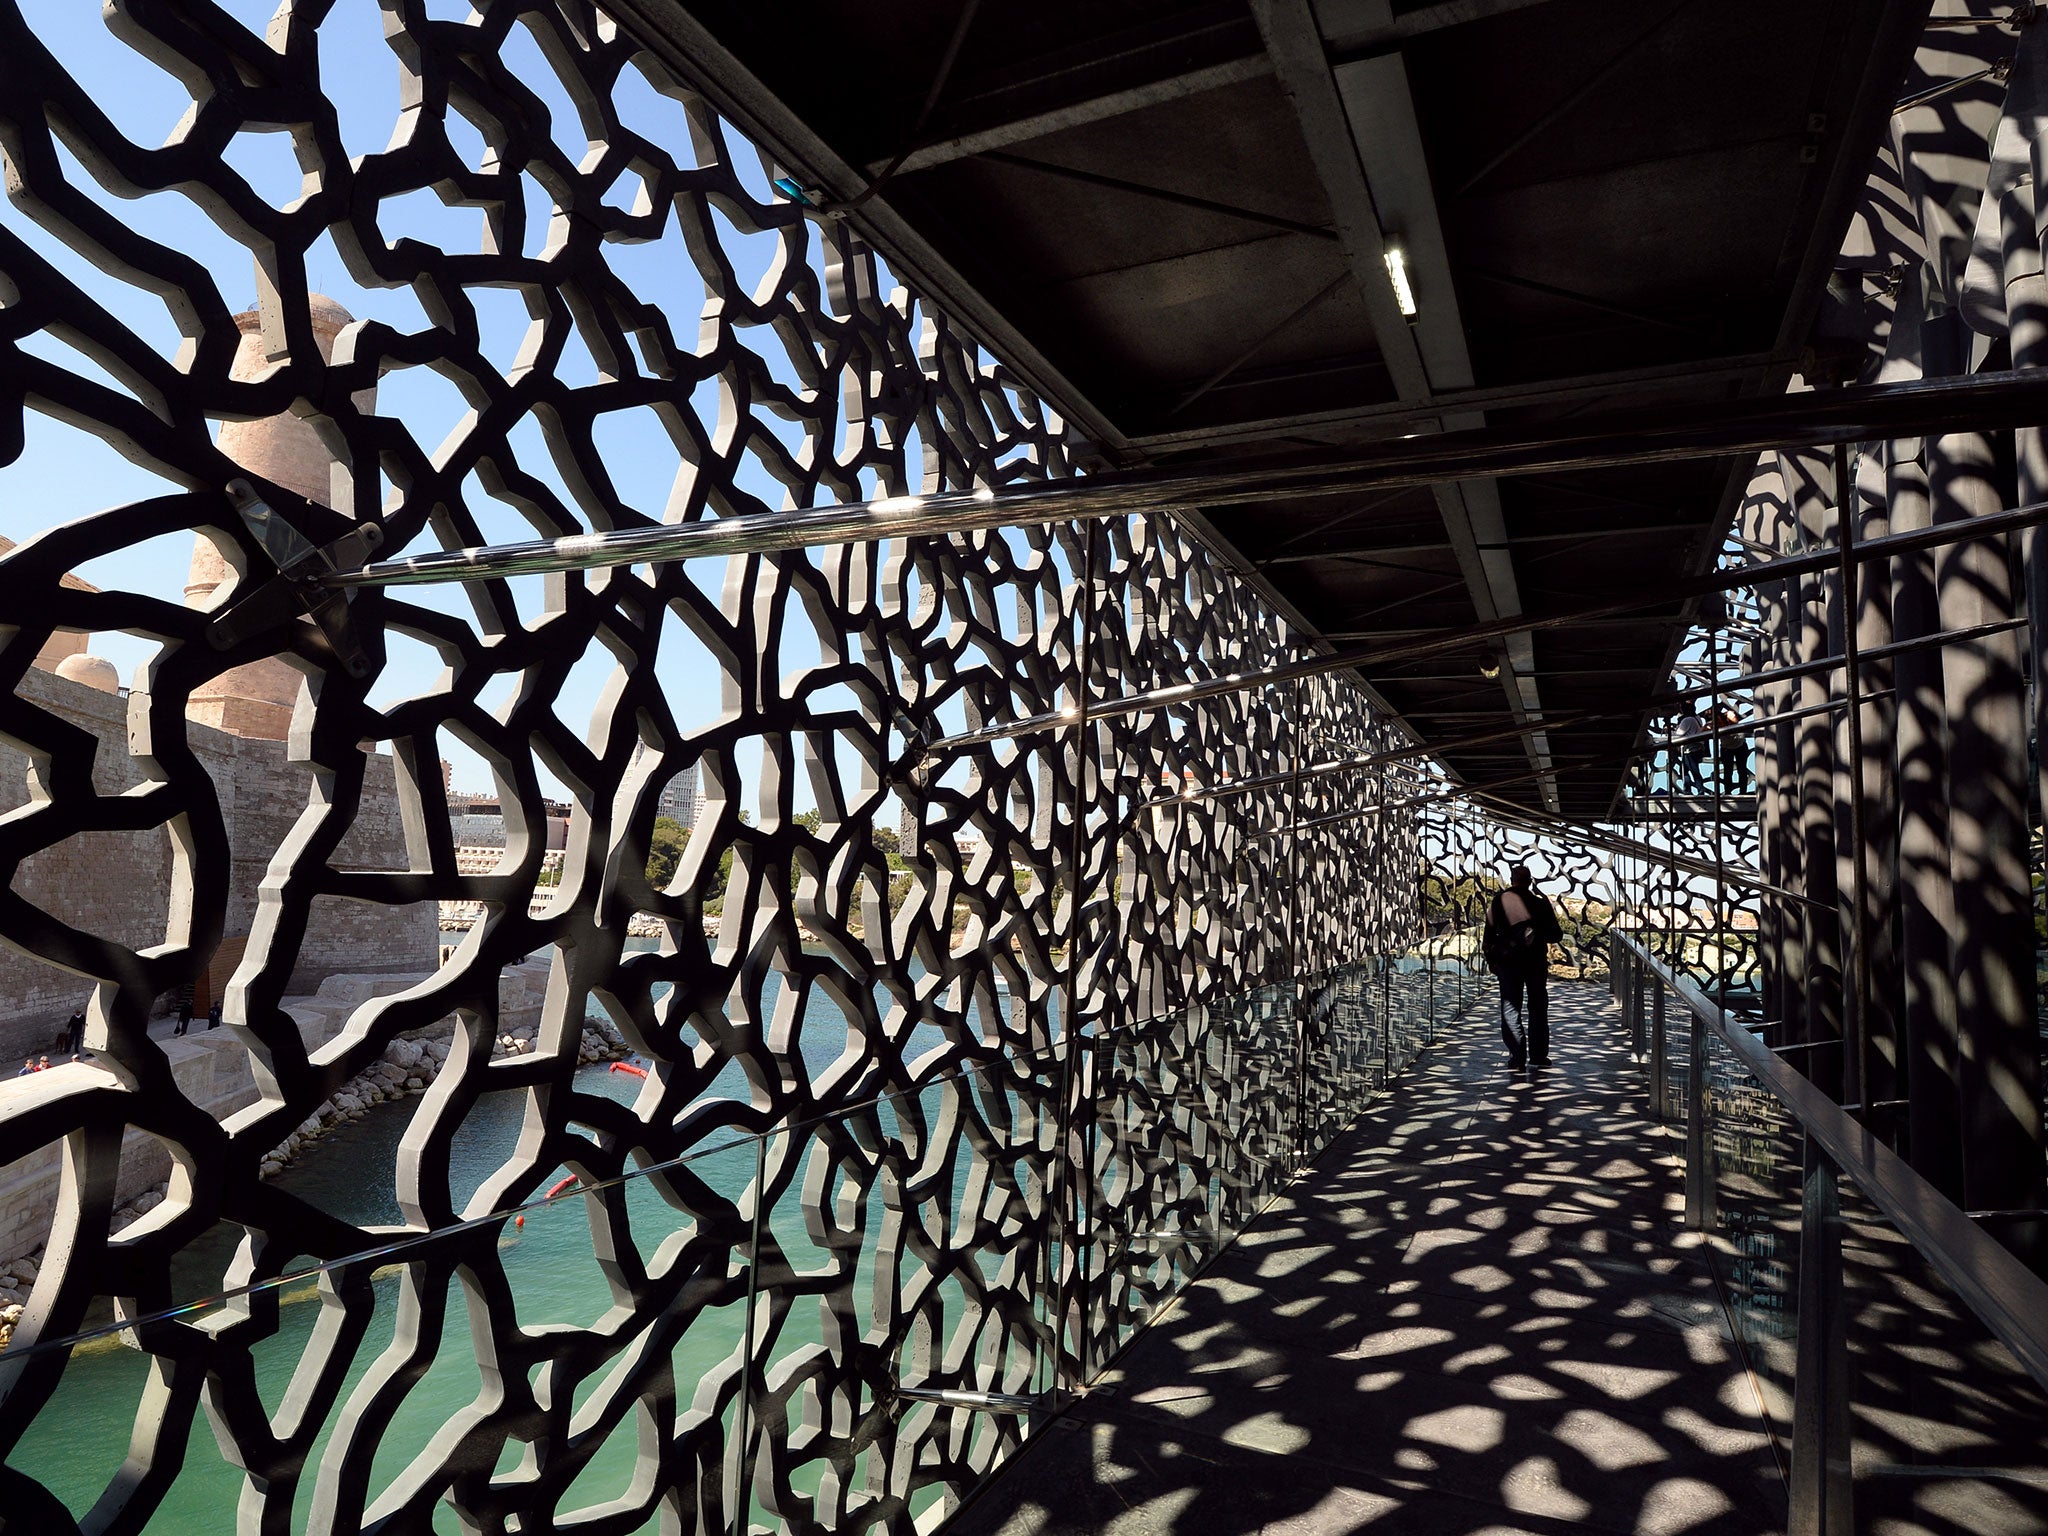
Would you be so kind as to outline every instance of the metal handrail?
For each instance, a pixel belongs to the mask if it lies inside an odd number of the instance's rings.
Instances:
[[[1828,1157],[1896,1227],[2037,1383],[2048,1391],[2048,1284],[1971,1220],[1884,1143],[1743,1027],[1731,1024],[1720,1008],[1697,986],[1618,929],[1610,933],[1663,986],[1669,988],[1781,1104]],[[1695,1171],[1688,1160],[1689,1183]]]

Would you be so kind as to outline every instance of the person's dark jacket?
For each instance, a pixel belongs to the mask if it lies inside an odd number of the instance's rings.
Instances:
[[[1539,968],[1547,963],[1548,945],[1563,941],[1563,931],[1548,898],[1533,890],[1515,892],[1530,909],[1529,920],[1510,925],[1502,900],[1503,893],[1496,894],[1488,908],[1482,939],[1482,953],[1490,969],[1497,973],[1511,964]]]

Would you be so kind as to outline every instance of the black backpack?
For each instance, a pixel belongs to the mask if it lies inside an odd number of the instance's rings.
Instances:
[[[1497,974],[1511,961],[1530,957],[1540,951],[1542,944],[1538,936],[1538,923],[1545,910],[1534,898],[1524,897],[1531,910],[1530,918],[1511,925],[1494,922],[1495,913],[1505,916],[1497,895],[1489,908],[1482,936],[1482,956],[1489,970]]]

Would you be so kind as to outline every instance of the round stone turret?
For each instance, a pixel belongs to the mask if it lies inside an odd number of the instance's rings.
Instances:
[[[225,424],[218,439],[222,452],[246,469],[321,505],[333,505],[332,473],[336,460],[314,427],[307,420],[288,412],[259,420]],[[285,660],[270,658],[230,670],[194,693],[187,707],[188,717],[244,737],[286,740],[302,682],[301,673]],[[215,591],[232,576],[232,568],[211,539],[201,533],[196,540],[185,592],[188,607],[211,608]],[[235,316],[241,338],[230,375],[239,381],[254,378],[272,365],[262,340],[260,312],[254,309]],[[335,338],[354,318],[338,302],[316,293],[308,301],[314,336],[323,360],[331,359]],[[364,409],[374,409],[374,389],[359,393],[356,403]]]
[[[55,668],[56,675],[109,694],[117,694],[120,690],[119,669],[108,659],[80,651],[64,658]]]

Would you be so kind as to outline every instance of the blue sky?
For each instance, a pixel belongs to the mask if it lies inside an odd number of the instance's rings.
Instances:
[[[176,488],[88,433],[31,410],[21,457],[0,468],[0,533],[19,541],[50,525]],[[191,105],[182,85],[109,33],[97,7],[70,0],[17,0],[26,19],[75,77],[88,82],[116,127],[140,146],[163,144]],[[321,32],[321,74],[351,156],[385,150],[399,121],[401,69],[385,40],[375,0],[339,0]],[[105,192],[67,156],[66,173],[138,230],[205,263],[223,300],[234,310],[253,304],[255,287],[250,255],[195,204],[176,192],[123,201]],[[181,339],[160,299],[93,268],[13,207],[0,201],[0,223],[56,265],[145,342],[169,357]],[[622,500],[657,519],[670,494],[679,455],[649,411],[607,416],[597,438]],[[695,337],[706,292],[672,217],[661,241],[607,247],[614,270],[665,311],[679,341]],[[468,410],[455,386],[424,368],[388,373],[379,387],[378,415],[398,418],[425,449],[436,447]],[[361,289],[325,236],[308,257],[309,281],[355,314],[416,333],[430,324],[410,289]],[[430,191],[382,203],[378,227],[388,240],[406,234],[458,252],[478,250],[483,227],[479,210],[447,207]],[[190,542],[182,549],[144,546],[96,561],[78,573],[95,584],[177,598],[184,584]],[[300,194],[300,171],[287,134],[243,132],[224,157],[261,197],[281,206]],[[717,671],[698,649],[665,647],[659,669],[677,719],[686,727],[714,719],[722,709]],[[572,105],[532,38],[517,28],[507,61],[549,103],[557,142],[578,160],[586,148]],[[618,107],[628,126],[690,158],[683,109],[634,76]],[[484,351],[508,368],[528,325],[524,303],[511,291],[469,289],[486,302]],[[373,697],[381,704],[433,688],[439,664],[423,645],[399,644]],[[722,244],[741,284],[753,290],[779,254],[775,234],[741,235],[720,217]],[[563,720],[584,727],[613,663],[599,651],[578,667],[557,709]],[[489,501],[472,477],[473,510],[493,542],[536,536],[512,509]],[[120,634],[98,634],[92,648],[115,662],[128,683],[153,651],[153,642]],[[522,467],[566,493],[531,419],[512,434]],[[795,371],[775,334],[763,327],[744,334],[778,380],[795,385]],[[750,190],[765,201],[774,195],[759,157],[727,130],[733,158]],[[39,336],[26,349],[99,379],[99,368],[54,337]],[[750,456],[738,483],[771,506],[784,503],[784,489]],[[457,787],[489,789],[490,777],[480,758],[451,742]],[[469,616],[461,587],[409,588],[409,600]],[[260,36],[274,7],[268,0],[222,0],[223,8]],[[597,380],[597,370],[578,341],[557,373],[571,385]],[[694,563],[689,575],[714,599],[724,585],[725,563]],[[690,400],[707,429],[716,422],[717,387],[707,381]],[[468,16],[467,0],[432,0],[428,12],[450,20]],[[482,154],[483,138],[465,125],[450,130],[460,149]],[[527,578],[518,600],[537,609],[540,578]],[[766,419],[790,447],[800,441],[797,427]],[[781,657],[785,669],[816,660],[814,653]],[[634,188],[621,185],[606,201],[629,200]],[[743,778],[755,777],[755,763],[742,759]]]

